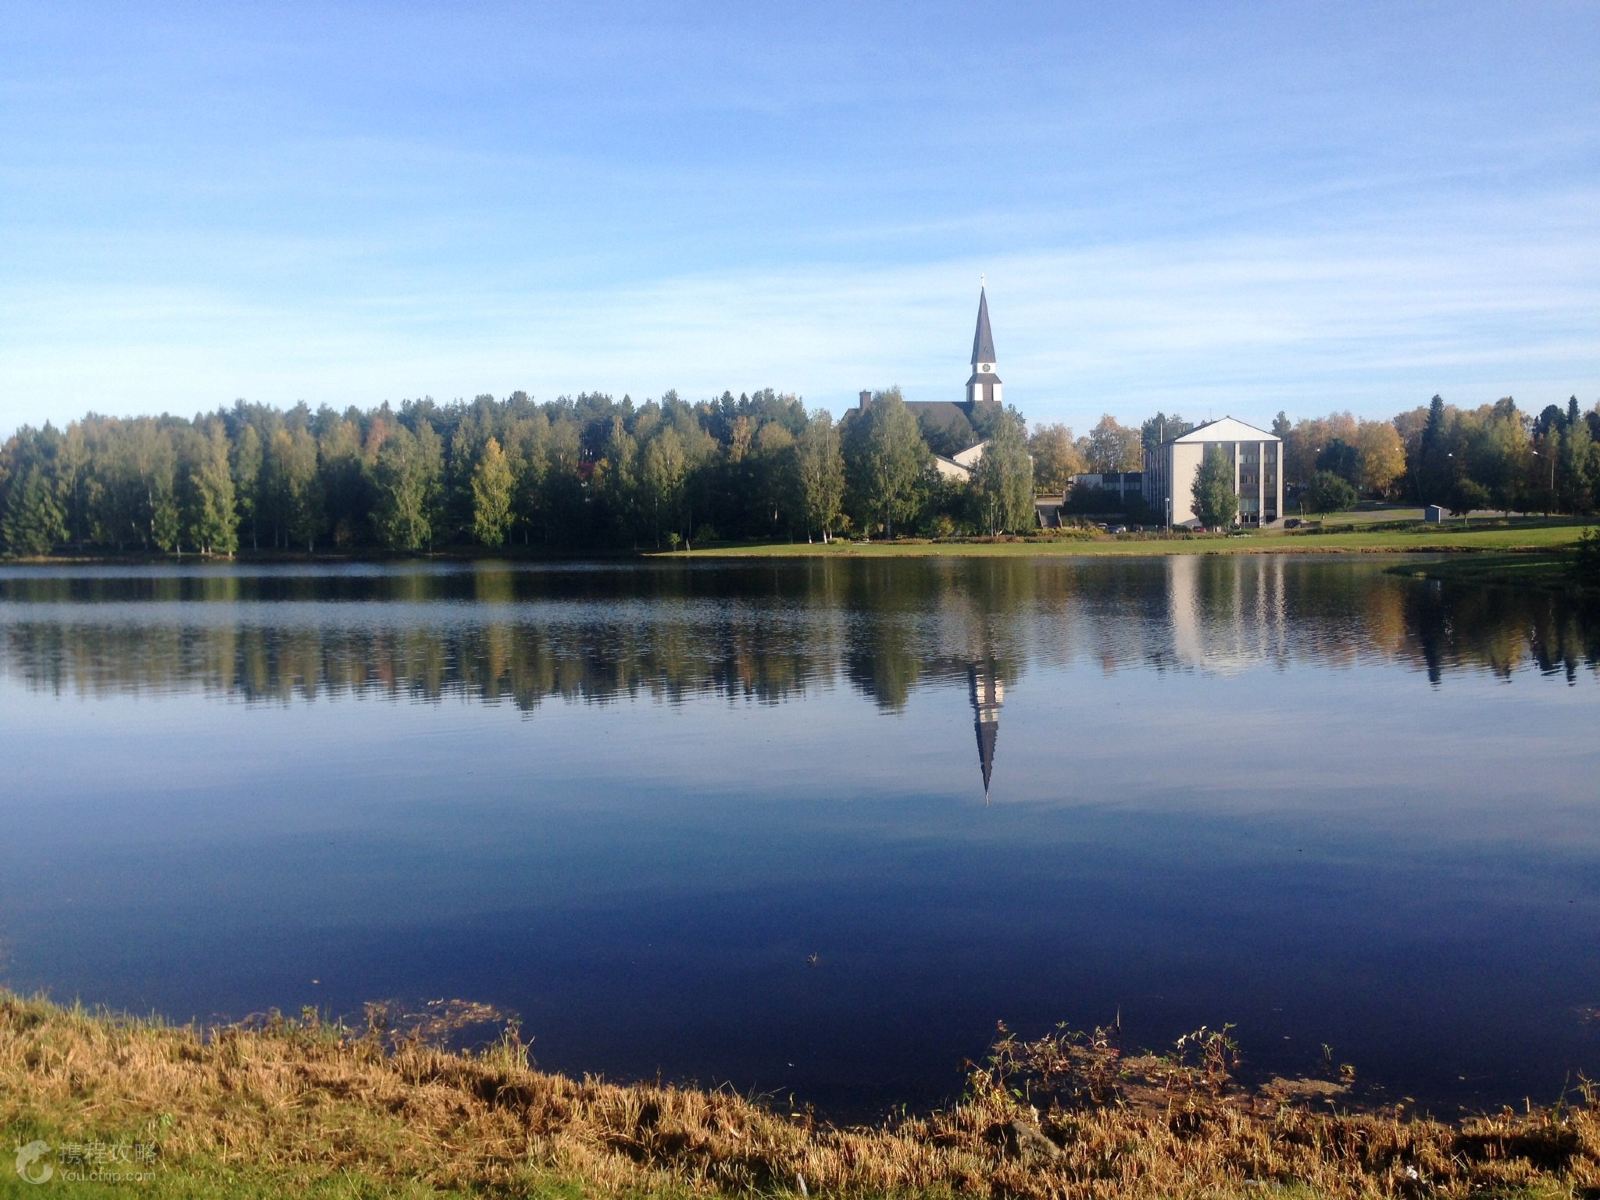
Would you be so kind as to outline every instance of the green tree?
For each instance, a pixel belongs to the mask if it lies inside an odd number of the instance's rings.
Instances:
[[[68,542],[81,545],[87,538],[89,523],[89,500],[94,484],[94,467],[92,451],[84,423],[75,422],[66,429],[56,449],[52,469],[59,499],[65,515]]]
[[[43,467],[37,464],[29,464],[13,483],[9,491],[3,522],[0,530],[11,553],[18,555],[45,555],[67,538],[66,517],[58,498],[55,485]]]
[[[1469,477],[1461,476],[1456,479],[1452,485],[1446,500],[1452,515],[1465,516],[1474,510],[1486,507],[1490,502],[1490,497],[1486,488]]]
[[[683,535],[683,494],[687,465],[682,441],[675,429],[669,426],[661,429],[646,447],[643,457],[641,476],[646,500],[650,506],[658,547],[664,522],[671,527],[671,532],[679,537]]]
[[[418,422],[415,434],[415,443],[419,473],[423,487],[423,501],[430,531],[426,544],[430,551],[435,543],[441,539],[444,514],[445,482],[444,441],[431,422],[425,419]]]
[[[187,522],[191,541],[201,553],[231,556],[238,550],[238,518],[233,477],[229,459],[229,443],[220,421],[214,418],[193,444],[193,459],[189,465]]]
[[[838,519],[843,502],[845,478],[839,431],[827,410],[819,409],[812,413],[800,437],[790,448],[793,482],[796,494],[796,506],[803,515],[809,541],[813,532],[819,533],[825,543],[831,540],[831,532]]]
[[[513,494],[513,528],[521,531],[524,544],[528,544],[539,520],[549,463],[548,445],[549,421],[541,411],[528,416],[516,418],[508,427],[505,448],[514,479]]]
[[[338,417],[328,409],[318,413],[318,430],[319,484],[325,510],[323,526],[335,545],[347,547],[371,531],[372,484],[358,419],[351,416]]]
[[[1355,488],[1341,475],[1329,470],[1319,470],[1312,477],[1305,491],[1305,506],[1309,511],[1321,514],[1346,511],[1354,507],[1357,499]]]
[[[1434,502],[1448,491],[1453,474],[1450,461],[1450,415],[1441,396],[1436,393],[1431,399],[1425,424],[1420,437],[1416,475],[1419,500],[1424,503]]]
[[[760,514],[766,521],[766,533],[775,534],[781,523],[793,527],[793,513],[786,514],[793,492],[790,476],[796,437],[786,426],[775,421],[761,423],[756,433],[752,458],[753,471],[744,486],[745,494],[760,502]],[[732,507],[736,511],[744,507],[740,496],[730,497]]]
[[[1582,533],[1568,566],[1569,571],[1574,581],[1582,585],[1595,586],[1600,585],[1600,528],[1590,526]]]
[[[1142,451],[1153,452],[1162,444],[1190,432],[1194,427],[1193,423],[1176,414],[1169,416],[1159,410],[1155,415],[1143,421],[1139,430]]]
[[[1209,529],[1232,524],[1238,512],[1238,499],[1234,489],[1234,473],[1231,459],[1219,446],[1208,447],[1192,486],[1193,508],[1201,523]]]
[[[997,421],[990,438],[973,473],[972,485],[983,521],[992,536],[1004,531],[1017,531],[1032,527],[1035,520],[1033,474],[1033,464],[1026,445],[1023,420],[1015,409],[1007,409]]]
[[[1564,510],[1571,513],[1589,512],[1593,505],[1594,486],[1592,452],[1593,443],[1587,423],[1576,411],[1576,400],[1562,432],[1557,470],[1558,501]]]
[[[147,418],[136,423],[135,460],[144,489],[145,515],[150,545],[170,553],[181,549],[182,522],[177,482],[177,451],[171,429]]]
[[[264,454],[260,436],[253,424],[244,423],[232,445],[231,456],[235,501],[238,512],[240,527],[249,526],[252,549],[259,549],[260,484],[262,475]]]
[[[316,438],[304,426],[281,428],[275,431],[270,447],[271,472],[276,486],[279,512],[286,544],[304,544],[308,553],[312,553],[323,522],[323,509]]]
[[[1354,487],[1358,482],[1360,477],[1360,455],[1357,447],[1339,438],[1333,438],[1323,448],[1315,460],[1318,471],[1326,471],[1337,475]]]
[[[471,486],[473,505],[473,530],[478,541],[487,546],[497,547],[503,544],[510,525],[514,484],[514,477],[500,444],[493,436],[485,444],[482,455],[472,475]]]
[[[1507,397],[1484,412],[1469,441],[1470,476],[1484,485],[1490,504],[1509,516],[1512,507],[1528,504],[1531,451],[1528,440],[1527,425],[1512,399]]]
[[[442,478],[441,442],[428,422],[422,421],[415,435],[401,425],[390,434],[380,452],[375,474],[378,497],[374,518],[381,540],[392,549],[415,551],[430,547],[434,537],[437,500]]]
[[[844,447],[847,479],[863,512],[882,522],[886,536],[892,537],[896,520],[907,518],[914,512],[918,480],[931,458],[915,419],[901,397],[898,387],[874,395],[866,410],[853,417]]]
[[[638,511],[639,475],[640,464],[637,442],[627,428],[622,413],[612,415],[601,458],[596,464],[591,483],[608,525],[606,532],[616,541],[633,540],[641,528]]]

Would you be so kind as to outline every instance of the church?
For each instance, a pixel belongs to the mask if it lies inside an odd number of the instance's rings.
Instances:
[[[966,384],[965,400],[959,401],[905,401],[907,408],[916,418],[923,437],[934,453],[936,470],[945,478],[967,481],[982,455],[989,431],[1002,409],[1002,382],[999,376],[985,288],[980,284],[980,295],[971,355],[971,372]],[[871,391],[861,391],[858,406],[864,410],[871,404]]]

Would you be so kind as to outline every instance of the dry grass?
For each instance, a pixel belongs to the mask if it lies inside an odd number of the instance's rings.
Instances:
[[[1241,1094],[1228,1080],[1233,1050],[1224,1035],[1202,1031],[1167,1058],[1125,1059],[1105,1034],[1018,1041],[1003,1033],[989,1062],[974,1070],[968,1098],[947,1111],[870,1128],[839,1129],[732,1094],[654,1085],[623,1086],[540,1073],[513,1028],[490,1050],[469,1055],[320,1024],[314,1017],[210,1032],[87,1012],[0,993],[0,1126],[70,1137],[129,1137],[159,1142],[162,1170],[267,1170],[301,1178],[350,1171],[383,1183],[509,1195],[560,1180],[589,1195],[797,1193],[864,1196],[926,1194],[1049,1197],[1239,1196],[1282,1190],[1332,1196],[1600,1195],[1600,1113],[1590,1096],[1573,1108],[1487,1116],[1454,1125],[1390,1114],[1350,1115],[1312,1109],[1286,1091]]]

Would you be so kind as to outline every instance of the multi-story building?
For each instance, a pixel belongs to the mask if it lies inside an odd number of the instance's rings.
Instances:
[[[1239,501],[1238,521],[1253,526],[1275,523],[1283,514],[1282,442],[1278,436],[1227,416],[1201,425],[1146,452],[1142,488],[1144,497],[1153,512],[1164,515],[1171,525],[1195,525],[1200,520],[1194,510],[1193,487],[1197,473],[1208,452],[1217,449],[1224,455],[1233,473],[1233,487]]]

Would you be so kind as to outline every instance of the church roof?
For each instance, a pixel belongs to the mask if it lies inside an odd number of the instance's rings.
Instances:
[[[958,401],[904,401],[905,406],[920,420],[935,422],[942,425],[970,426],[967,403]]]
[[[972,358],[972,363],[996,362],[996,359],[986,299],[986,289],[980,287],[980,301],[974,339]]]

